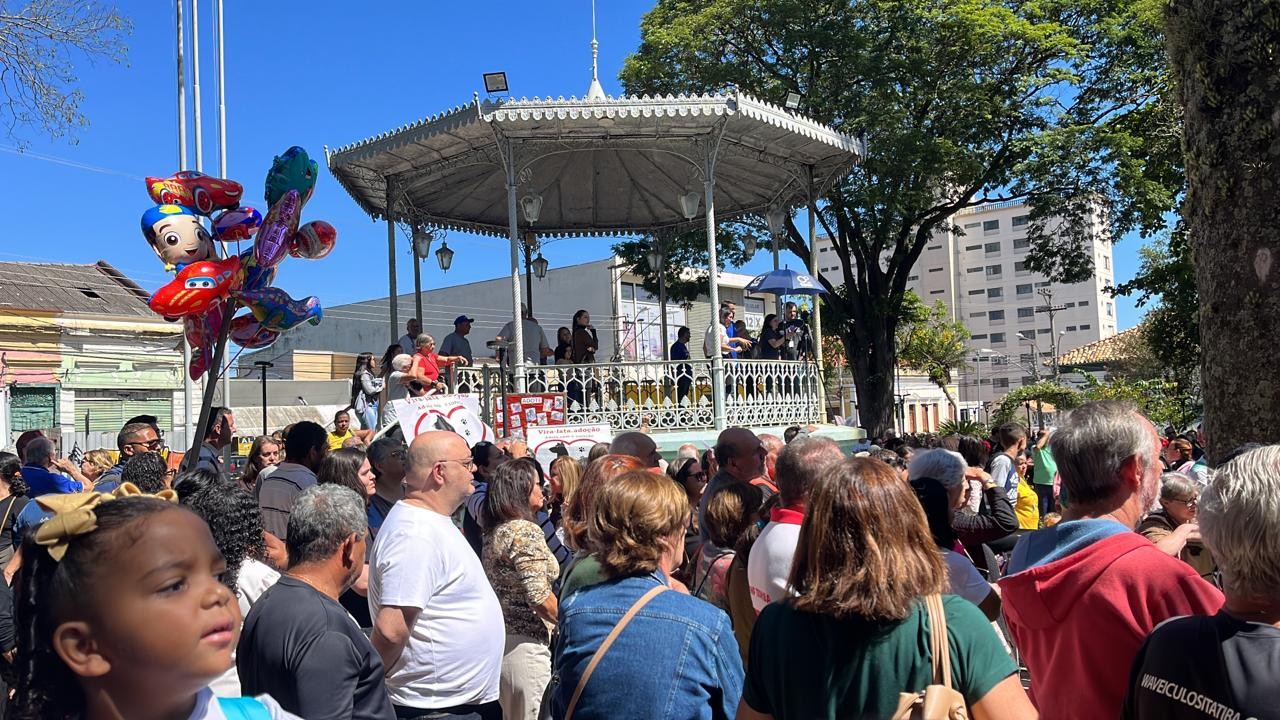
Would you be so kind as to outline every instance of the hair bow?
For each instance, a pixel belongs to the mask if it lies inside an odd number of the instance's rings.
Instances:
[[[46,547],[51,557],[56,561],[61,561],[65,554],[69,543],[73,538],[92,532],[98,527],[95,509],[100,503],[127,497],[139,496],[156,498],[176,503],[178,498],[176,491],[167,489],[155,494],[143,493],[135,484],[125,482],[111,493],[95,492],[41,495],[34,500],[42,508],[55,514],[45,520],[35,529],[34,539],[37,544]]]

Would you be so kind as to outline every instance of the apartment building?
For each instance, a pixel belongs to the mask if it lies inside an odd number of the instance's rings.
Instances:
[[[1011,390],[1051,375],[1055,350],[1058,355],[1117,333],[1115,302],[1104,290],[1114,281],[1111,239],[1101,212],[1094,214],[1093,248],[1094,274],[1088,281],[1075,284],[1050,283],[1046,277],[1025,267],[1030,245],[1026,235],[1030,209],[1018,200],[974,207],[958,213],[953,222],[958,231],[938,232],[922,253],[909,278],[908,287],[916,291],[927,305],[941,300],[972,333],[970,367],[958,374],[961,412],[976,413]],[[841,277],[840,263],[829,240],[819,237],[818,270],[834,279]]]

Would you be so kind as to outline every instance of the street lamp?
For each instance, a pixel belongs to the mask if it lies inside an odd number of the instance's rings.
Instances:
[[[543,198],[540,194],[532,193],[521,198],[520,203],[522,213],[527,223],[532,224],[536,223],[540,216],[540,212],[543,205]]]
[[[447,242],[442,242],[442,246],[436,250],[435,254],[440,268],[443,272],[447,272],[450,268],[455,252],[448,247]]]
[[[422,322],[421,273],[420,262],[430,256],[430,248],[435,238],[438,231],[434,229],[426,229],[415,226],[411,238],[412,249],[415,257],[415,262],[413,266],[414,274],[414,281],[415,315],[420,327]]]
[[[266,361],[255,361],[254,364],[261,372],[261,391],[262,413],[262,434],[266,435],[268,430],[267,411],[267,380],[266,373],[267,369],[273,367],[273,363]]]
[[[531,263],[534,275],[541,281],[545,278],[548,270],[549,263],[539,251],[538,254]]]
[[[679,200],[681,207],[682,213],[687,220],[691,220],[697,215],[701,197],[697,192],[692,191],[680,195]]]

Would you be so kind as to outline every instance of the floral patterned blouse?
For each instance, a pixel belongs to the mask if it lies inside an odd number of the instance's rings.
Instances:
[[[559,576],[559,565],[554,555],[548,547],[542,530],[536,523],[526,520],[510,520],[499,525],[483,536],[482,564],[502,607],[507,634],[527,636],[549,644],[550,630],[547,623],[534,612],[533,606],[542,603],[552,592],[552,584]]]

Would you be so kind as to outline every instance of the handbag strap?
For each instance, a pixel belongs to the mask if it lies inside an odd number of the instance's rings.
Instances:
[[[659,594],[669,589],[661,584],[654,587],[638,599],[622,617],[605,639],[599,648],[595,651],[573,693],[564,716],[564,720],[571,720],[578,702],[586,684],[600,662],[620,633],[638,612],[651,600]]]
[[[935,594],[926,597],[925,602],[929,617],[931,650],[931,662],[933,673],[933,683],[943,685],[948,688],[952,688],[951,667],[948,636],[944,609],[941,595]]]

